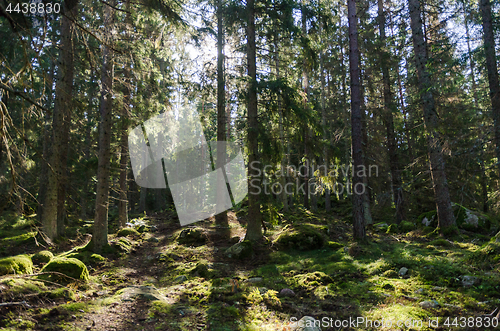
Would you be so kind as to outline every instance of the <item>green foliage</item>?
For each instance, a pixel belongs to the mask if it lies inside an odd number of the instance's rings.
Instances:
[[[19,255],[11,257],[0,259],[0,275],[13,274],[33,274],[33,263],[31,259],[28,255],[24,255]]]
[[[183,245],[192,245],[197,246],[205,244],[207,240],[207,237],[203,230],[199,228],[188,228],[181,231],[177,238],[178,243],[182,244]]]

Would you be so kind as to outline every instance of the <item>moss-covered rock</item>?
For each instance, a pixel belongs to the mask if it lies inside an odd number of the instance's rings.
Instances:
[[[432,228],[436,228],[438,224],[437,214],[436,210],[432,210],[432,211],[427,212],[420,215],[417,220],[417,224],[420,226],[428,227]]]
[[[32,262],[37,265],[43,263],[48,263],[54,256],[51,251],[44,250],[34,254],[31,258]]]
[[[31,259],[28,255],[19,255],[0,259],[0,275],[13,274],[33,274],[33,263]]]
[[[206,261],[199,261],[196,266],[193,270],[192,272],[197,275],[204,278],[210,278],[211,274],[211,273],[209,270],[208,265]]]
[[[416,227],[414,223],[407,221],[402,221],[399,225],[399,229],[402,233],[406,233],[415,230]]]
[[[236,244],[228,248],[225,252],[226,256],[230,257],[231,258],[242,259],[250,257],[253,253],[253,251],[252,243],[246,240],[244,241]]]
[[[454,203],[453,208],[457,226],[462,229],[469,231],[476,232],[485,232],[489,229],[490,225],[490,221],[488,217],[478,212],[475,212],[461,205]]]
[[[337,242],[332,241],[328,241],[327,243],[327,247],[332,250],[337,250],[343,247],[344,247],[344,245]]]
[[[319,249],[326,243],[325,236],[321,233],[321,229],[311,224],[300,224],[289,227],[279,235],[275,242],[280,248],[290,249],[307,250]]]
[[[81,261],[75,258],[71,258],[57,257],[50,261],[42,270],[42,272],[56,272],[70,277],[77,280],[85,281],[89,281],[89,275],[88,270],[85,264]],[[63,282],[70,282],[74,280],[58,275],[52,275],[48,274],[49,278],[56,279]],[[46,274],[41,276],[47,276]]]
[[[140,233],[134,228],[128,227],[120,229],[117,233],[117,237],[128,237],[126,236],[139,237],[140,235]]]
[[[183,245],[200,246],[205,244],[207,240],[207,237],[205,233],[202,229],[198,228],[189,228],[182,230],[177,239],[178,243]]]
[[[430,242],[429,245],[435,246],[448,247],[452,246],[452,245],[448,240],[441,238],[435,240]]]

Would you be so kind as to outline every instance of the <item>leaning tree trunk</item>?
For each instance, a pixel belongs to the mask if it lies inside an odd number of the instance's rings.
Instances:
[[[247,0],[247,12],[248,16],[247,35],[247,62],[249,79],[248,92],[248,131],[247,135],[248,143],[249,162],[248,173],[248,186],[249,194],[248,199],[249,203],[248,214],[248,224],[245,239],[255,241],[262,238],[262,221],[260,207],[261,180],[259,174],[261,166],[258,157],[258,121],[257,92],[256,69],[256,54],[255,31],[255,5],[254,0]]]
[[[72,17],[76,17],[77,1],[73,0],[63,1],[63,10],[65,14],[62,15],[61,28],[61,42],[56,86],[52,128],[53,132],[52,149],[52,154],[50,158],[50,168],[48,172],[47,189],[43,209],[42,219],[43,231],[51,241],[63,232],[64,226],[61,208],[64,208],[64,201],[63,197],[66,193],[61,189],[65,185],[67,149],[68,145],[67,143],[72,100],[73,80],[74,73],[73,52],[73,33],[74,25]]]
[[[433,95],[431,89],[432,86],[429,74],[426,67],[428,63],[426,48],[426,44],[422,29],[422,22],[420,4],[419,0],[409,0],[409,8],[410,14],[412,35],[417,73],[418,83],[423,108],[424,122],[428,137],[428,150],[430,165],[431,175],[436,203],[439,228],[448,232],[456,226],[455,218],[452,209],[445,170],[445,164],[442,149],[442,144],[438,128],[438,118]]]
[[[384,110],[383,121],[386,127],[387,139],[387,146],[391,176],[393,197],[396,208],[396,222],[399,223],[406,218],[406,214],[404,204],[404,197],[399,165],[394,127],[393,114],[396,110],[396,106],[394,103],[389,74],[388,64],[390,55],[386,49],[385,17],[383,0],[378,0],[378,15],[381,46],[380,56],[383,85]]]
[[[365,239],[365,232],[363,200],[364,187],[363,178],[359,173],[363,173],[362,127],[361,100],[359,62],[358,35],[357,29],[356,0],[348,0],[349,41],[350,47],[349,57],[351,82],[351,123],[353,170],[353,180],[352,184],[353,188],[353,233],[355,239]]]
[[[112,42],[113,26],[114,22],[113,13],[111,6],[115,6],[117,0],[111,0],[109,5],[105,4],[103,9],[105,34],[107,43],[102,46],[103,52],[103,60],[101,76],[102,86],[101,92],[100,109],[99,141],[98,164],[95,216],[92,243],[92,247],[95,252],[100,252],[104,247],[108,245],[108,217],[109,195],[110,159],[110,149],[112,129],[113,75],[113,55],[112,50],[108,44]]]
[[[496,62],[495,45],[492,22],[491,5],[489,0],[480,0],[480,8],[482,20],[484,45],[489,88],[492,110],[492,114],[494,125],[494,139],[496,147],[497,165],[500,177],[500,89],[497,64]]]

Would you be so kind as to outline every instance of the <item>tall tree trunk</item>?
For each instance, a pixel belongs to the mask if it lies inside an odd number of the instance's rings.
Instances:
[[[441,230],[445,232],[450,232],[446,229],[453,229],[456,225],[455,218],[452,209],[446,176],[444,159],[442,151],[442,144],[438,128],[438,118],[433,95],[431,89],[432,86],[429,74],[426,67],[428,63],[426,48],[426,44],[422,30],[422,20],[419,0],[409,0],[409,8],[410,14],[412,35],[418,82],[422,105],[423,106],[424,122],[428,137],[428,150],[430,165],[431,175],[436,203],[438,219],[438,225]]]
[[[51,120],[49,112],[45,112],[43,122],[44,120],[42,135],[42,161],[40,173],[39,190],[38,197],[37,199],[39,203],[37,212],[39,221],[42,222],[43,209],[46,197],[48,178],[48,172],[50,171],[48,162],[50,161],[51,154],[49,146],[51,143]],[[46,87],[48,91],[46,92],[47,98],[46,108],[51,110],[53,100],[52,95],[54,75],[54,62],[50,61],[51,65],[49,70],[47,86]],[[0,147],[3,146],[1,143]]]
[[[224,41],[223,18],[223,0],[218,0],[217,5],[217,46],[218,50],[217,59],[217,141],[226,141],[226,124],[225,95],[224,61],[224,55],[223,51]],[[224,195],[224,191],[227,191],[227,187],[224,174],[225,173],[224,166],[226,159],[226,147],[225,143],[217,143],[217,163],[216,167],[220,173],[218,175],[223,178],[218,178],[218,189],[217,199],[223,199]],[[228,222],[227,211],[223,211],[215,216],[215,219],[218,226],[224,227],[228,227]],[[217,201],[217,205],[223,204],[223,201]]]
[[[326,112],[326,107],[325,86],[324,63],[325,53],[323,48],[320,55],[320,67],[321,95],[321,110],[323,133],[323,139],[328,143],[330,140],[330,135],[327,129]],[[322,174],[326,177],[329,176],[329,162],[327,145],[326,143],[323,149],[323,165],[326,169],[326,173]],[[325,192],[325,208],[326,212],[331,212],[331,198],[330,189],[326,187]],[[323,23],[321,23],[321,30],[323,30]],[[322,35],[323,31],[319,34]]]
[[[42,217],[43,231],[51,241],[64,231],[64,219],[60,208],[64,208],[64,190],[61,189],[65,184],[66,173],[67,169],[66,164],[68,143],[67,143],[72,100],[73,80],[74,73],[73,54],[73,33],[74,25],[72,17],[76,17],[77,4],[77,0],[68,0],[63,2],[63,8],[64,14],[61,20],[61,44],[58,65],[52,128],[53,132],[52,149],[52,154],[50,158],[50,164],[51,168],[48,172],[47,188]]]
[[[303,62],[302,85],[304,92],[304,111],[308,113],[309,86],[309,76],[306,50],[307,26],[307,20],[305,6],[305,0],[302,0],[302,37],[304,42],[303,49],[304,54],[303,57]],[[304,132],[304,170],[304,183],[305,181],[304,190],[305,191],[304,198],[304,207],[309,210],[310,181],[310,163],[309,156],[308,143],[310,131],[307,123],[305,123]]]
[[[400,172],[399,167],[399,158],[397,152],[396,141],[394,129],[393,112],[396,112],[396,106],[394,103],[392,92],[390,87],[391,85],[390,81],[388,64],[390,55],[386,48],[387,46],[386,41],[385,24],[386,20],[385,16],[383,0],[378,0],[378,15],[381,46],[380,57],[380,62],[383,79],[383,88],[384,110],[383,120],[386,127],[387,141],[386,143],[388,152],[392,186],[393,196],[396,209],[396,220],[397,224],[406,219],[406,214],[404,204],[404,197]]]
[[[113,40],[114,25],[113,9],[110,7],[116,5],[116,0],[110,0],[110,5],[103,4],[104,26],[106,39],[107,43],[102,46],[103,51],[103,61],[101,75],[101,80],[102,84],[100,106],[99,144],[98,163],[95,216],[92,243],[92,247],[95,252],[100,252],[104,247],[108,245],[108,218],[109,196],[110,162],[110,149],[112,130],[113,76],[114,78],[113,56],[113,52],[109,45]]]
[[[257,94],[256,67],[256,52],[255,29],[255,4],[254,0],[247,0],[247,12],[248,16],[247,27],[247,62],[249,79],[248,92],[248,107],[247,111],[248,119],[248,134],[247,132],[249,160],[248,177],[249,194],[248,199],[249,203],[248,214],[248,224],[245,239],[255,241],[262,238],[262,217],[260,209],[260,194],[262,189],[259,174],[261,167],[258,155],[258,136],[259,132]]]
[[[361,101],[360,80],[360,73],[358,65],[359,61],[358,36],[357,26],[356,5],[356,0],[348,0],[349,41],[350,48],[349,55],[350,68],[351,88],[351,123],[353,170],[353,201],[353,234],[355,239],[365,239],[365,226],[363,202],[363,195],[361,191],[365,190],[362,173],[363,169],[362,126]]]
[[[500,178],[500,90],[498,70],[496,61],[495,44],[492,22],[491,5],[489,0],[480,0],[480,9],[482,20],[484,45],[489,88],[494,126],[494,139],[496,147],[497,165]]]

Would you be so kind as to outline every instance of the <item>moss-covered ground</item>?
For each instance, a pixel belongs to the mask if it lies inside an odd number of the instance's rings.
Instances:
[[[367,242],[353,242],[348,217],[339,217],[297,209],[293,214],[280,215],[279,224],[270,225],[263,241],[253,245],[250,255],[242,259],[228,256],[226,250],[245,236],[245,223],[241,213],[229,212],[229,229],[218,228],[212,220],[192,224],[192,236],[180,235],[183,230],[172,213],[157,214],[146,219],[148,231],[128,231],[110,235],[111,247],[100,255],[90,252],[85,245],[89,238],[77,229],[71,229],[67,239],[61,242],[58,249],[33,245],[17,246],[17,240],[26,240],[18,227],[3,230],[0,221],[0,241],[13,243],[17,249],[0,250],[0,257],[24,254],[31,256],[38,251],[49,250],[57,258],[75,258],[85,263],[89,273],[89,281],[60,282],[37,275],[43,270],[44,262],[35,263],[32,275],[9,274],[0,277],[0,302],[9,304],[0,306],[0,330],[188,330],[292,330],[293,321],[307,315],[323,321],[322,330],[484,330],[488,315],[500,304],[500,243],[486,235],[463,231],[451,238],[443,238],[425,228],[414,226],[391,231],[385,226],[375,226],[368,230]],[[28,234],[31,226],[20,226]]]

